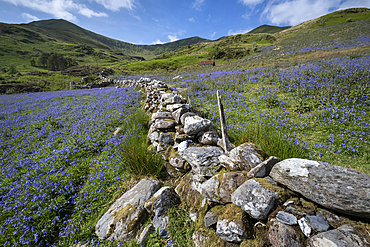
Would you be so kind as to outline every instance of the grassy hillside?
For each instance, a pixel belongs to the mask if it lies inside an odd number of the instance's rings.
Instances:
[[[209,41],[198,37],[194,37],[160,45],[136,45],[108,38],[81,28],[65,20],[53,20],[36,21],[26,24],[10,24],[0,23],[0,43],[3,45],[0,48],[0,67],[3,68],[13,64],[18,71],[41,70],[35,66],[31,66],[30,59],[37,58],[43,53],[47,53],[56,52],[75,59],[78,64],[93,64],[99,66],[115,66],[119,64],[124,64],[144,59],[142,57],[151,58],[159,54],[175,50],[182,46],[190,45],[201,42]]]
[[[269,33],[271,34],[279,32],[287,29],[291,27],[291,26],[280,27],[276,26],[266,25],[262,25],[254,29],[247,33],[251,34],[264,33]]]

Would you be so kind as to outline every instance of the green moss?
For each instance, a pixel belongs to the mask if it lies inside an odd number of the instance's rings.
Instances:
[[[165,155],[166,160],[168,161],[172,158],[178,157],[179,156],[178,151],[177,151],[172,147],[174,146],[169,146],[166,151],[164,155]]]
[[[235,222],[237,225],[241,225],[244,226],[245,236],[247,238],[252,238],[254,230],[253,231],[254,220],[248,215],[239,207],[233,204],[226,204],[225,209],[221,215],[219,216],[219,220],[221,220],[226,219],[226,220]]]
[[[168,173],[171,177],[178,178],[182,176],[184,174],[181,172],[176,170],[172,165],[167,162],[166,161],[165,166],[166,168]]]
[[[316,205],[312,202],[306,201],[305,199],[301,198],[300,199],[301,204],[303,207],[304,208],[311,211],[316,211]]]
[[[138,222],[137,220],[139,219],[139,221],[141,220],[145,213],[145,210],[140,210],[138,217],[133,219],[129,219],[128,223],[127,220],[130,216],[137,208],[137,207],[130,204],[127,204],[126,206],[120,209],[113,214],[114,221],[113,221],[112,225],[115,226],[118,221],[125,222],[127,222],[126,229],[126,231],[127,233],[133,231]],[[107,235],[108,236],[112,235],[115,229],[115,227],[111,227]]]
[[[183,177],[179,184],[177,188],[178,193],[182,202],[186,203],[186,205],[190,208],[190,212],[192,212],[196,211],[201,208],[201,204],[203,199],[203,196],[197,191],[192,189],[191,187],[192,179],[191,181],[191,176],[189,173]]]

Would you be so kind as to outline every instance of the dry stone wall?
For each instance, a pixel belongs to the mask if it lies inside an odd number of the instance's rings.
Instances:
[[[154,180],[143,180],[117,200],[99,221],[96,227],[96,234],[101,238],[131,240],[135,238],[143,245],[153,228],[159,228],[162,237],[169,238],[167,227],[169,220],[166,214],[167,209],[181,202],[187,205],[190,216],[197,226],[192,238],[194,246],[363,246],[370,246],[370,235],[361,221],[370,222],[370,176],[347,168],[336,166],[323,162],[294,158],[280,161],[278,157],[265,157],[263,152],[254,143],[245,143],[237,147],[230,143],[231,151],[226,153],[222,148],[222,141],[212,122],[198,115],[187,101],[178,91],[171,89],[163,82],[148,78],[120,81],[118,86],[130,86],[141,87],[147,95],[144,108],[151,116],[150,126],[148,136],[149,148],[162,154],[169,176],[177,178],[174,191],[167,187],[161,187],[161,182]],[[153,224],[143,229],[142,224],[150,213],[154,215]]]

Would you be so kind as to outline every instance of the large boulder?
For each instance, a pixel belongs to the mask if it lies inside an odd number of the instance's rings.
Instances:
[[[130,241],[134,238],[136,233],[140,226],[147,218],[147,212],[143,206],[145,202],[149,200],[154,193],[162,186],[160,181],[143,179],[136,185],[119,198],[117,201],[112,204],[108,210],[99,220],[96,226],[95,231],[96,235],[101,239],[119,240]]]
[[[286,186],[290,189],[301,194],[305,197],[327,208],[346,214],[369,219],[370,217],[370,175],[364,174],[348,168],[332,165],[325,162],[315,161],[303,159],[292,158],[280,162],[274,166],[269,175],[276,181]]]
[[[257,148],[255,144],[251,143],[245,143],[233,149],[228,153],[230,154],[226,155],[222,155],[219,157],[220,163],[228,169],[234,171],[241,170],[245,170],[249,171],[250,170],[262,162],[263,158],[262,157],[262,152]]]
[[[231,199],[232,203],[240,207],[252,217],[259,220],[263,220],[267,218],[268,214],[275,204],[275,202],[279,197],[278,193],[269,191],[265,189],[257,182],[253,178],[245,182],[239,187],[231,194]]]
[[[318,234],[310,238],[308,245],[310,247],[361,247],[370,245],[370,237],[368,236],[365,238],[366,235],[361,235],[352,227],[348,225],[344,225],[339,228]]]
[[[190,147],[179,153],[181,157],[189,163],[192,168],[192,175],[200,180],[203,178],[208,178],[213,176],[221,167],[218,157],[224,153],[220,148],[216,147]]]
[[[172,119],[158,119],[156,120],[155,120],[154,124],[152,124],[151,128],[153,128],[155,130],[163,130],[174,129],[175,125],[176,127],[176,122]]]

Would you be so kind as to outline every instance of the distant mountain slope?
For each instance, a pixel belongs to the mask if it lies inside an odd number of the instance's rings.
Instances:
[[[276,33],[282,31],[291,27],[292,26],[286,26],[282,27],[267,25],[262,25],[254,29],[247,33],[251,34],[264,33],[269,33],[271,34]]]
[[[100,48],[104,45],[112,49],[120,51],[127,55],[148,57],[152,57],[167,52],[173,51],[183,46],[211,41],[197,37],[193,37],[163,44],[151,45],[138,45],[117,40],[106,37],[84,29],[70,22],[60,19],[52,19],[50,20],[37,21],[26,24],[27,27],[36,31],[44,33],[44,34],[66,42],[72,42],[86,44],[95,47]]]

